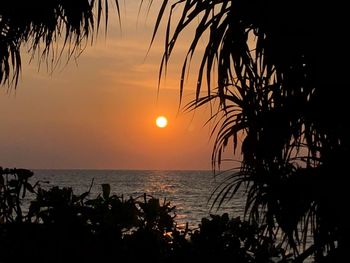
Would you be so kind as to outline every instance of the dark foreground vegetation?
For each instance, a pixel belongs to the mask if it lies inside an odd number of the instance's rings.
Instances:
[[[0,169],[0,262],[103,262],[107,261],[114,262],[222,262],[229,260],[233,262],[272,262],[278,259],[282,262],[288,262],[284,257],[284,251],[275,247],[275,240],[261,239],[260,234],[263,228],[240,220],[240,218],[229,218],[227,214],[220,215],[211,215],[210,219],[203,218],[197,229],[181,228],[176,225],[175,218],[175,207],[166,202],[146,195],[136,198],[125,199],[121,196],[111,195],[111,190],[108,184],[102,185],[101,193],[97,196],[91,197],[89,191],[78,195],[74,194],[72,189],[55,187],[46,190],[41,187],[39,182],[33,185],[29,183],[29,178],[33,176],[33,171],[22,169]],[[24,202],[30,203],[26,208]]]

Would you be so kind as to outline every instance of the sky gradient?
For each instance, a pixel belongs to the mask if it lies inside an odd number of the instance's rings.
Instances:
[[[37,59],[30,61],[29,55],[24,55],[22,72],[17,89],[8,90],[5,86],[0,89],[1,130],[0,135],[0,166],[34,169],[38,168],[121,169],[211,169],[211,153],[213,142],[210,138],[211,126],[205,124],[210,115],[209,109],[203,108],[189,114],[179,110],[179,79],[182,60],[186,52],[186,36],[178,43],[176,51],[171,61],[166,78],[163,78],[159,94],[157,89],[158,73],[163,46],[163,33],[160,32],[146,58],[154,21],[154,14],[150,14],[147,20],[142,15],[137,22],[137,7],[135,3],[129,3],[122,15],[122,33],[115,17],[111,15],[107,38],[101,30],[98,39],[92,45],[88,44],[85,50],[77,60],[71,59],[67,65],[64,55],[59,66],[51,73],[44,63],[39,64]],[[156,127],[155,120],[158,115],[165,115],[169,121],[168,127],[161,129]],[[184,104],[194,98],[194,91],[189,80],[184,95]]]

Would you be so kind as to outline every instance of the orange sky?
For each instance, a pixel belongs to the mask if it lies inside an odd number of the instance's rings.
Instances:
[[[209,110],[201,109],[194,113],[178,112],[179,100],[179,84],[180,64],[185,53],[186,40],[180,41],[170,65],[166,81],[163,81],[157,102],[157,88],[158,72],[163,44],[162,33],[156,40],[149,54],[145,59],[154,21],[151,13],[147,22],[142,15],[137,24],[136,15],[137,7],[132,3],[127,6],[122,16],[122,34],[118,28],[115,17],[111,17],[107,39],[101,30],[99,40],[84,51],[77,61],[71,60],[66,67],[64,57],[60,67],[50,74],[43,63],[38,71],[37,61],[29,62],[29,57],[23,57],[23,69],[17,90],[8,91],[5,86],[0,89],[1,130],[0,135],[0,166],[6,167],[43,168],[131,169],[211,169],[211,152],[213,141],[209,139],[210,127],[203,125],[209,116]],[[168,116],[169,124],[165,129],[157,129],[154,122],[158,114]],[[194,98],[190,82],[186,89],[184,99],[185,103]]]

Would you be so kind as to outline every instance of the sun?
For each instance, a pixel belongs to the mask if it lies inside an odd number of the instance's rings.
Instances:
[[[158,116],[160,117],[157,117],[156,121],[156,125],[160,128],[165,128],[167,126],[168,122],[167,118],[163,116]]]

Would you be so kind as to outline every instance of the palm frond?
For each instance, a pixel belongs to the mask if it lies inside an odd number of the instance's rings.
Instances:
[[[53,60],[54,65],[61,57],[63,48],[68,52],[68,59],[75,54],[79,55],[85,44],[89,39],[93,42],[93,33],[98,31],[103,12],[105,16],[105,25],[107,28],[108,14],[108,4],[109,0],[82,0],[70,1],[66,0],[46,1],[1,1],[0,6],[0,84],[16,87],[21,67],[21,48],[28,44],[29,52],[33,54],[40,50],[40,58],[46,60]],[[61,50],[56,50],[54,46],[61,39],[63,42]],[[119,17],[120,17],[118,1],[115,2]]]
[[[239,173],[234,175],[216,190],[217,195],[213,201],[221,204],[232,196],[243,183],[247,181],[247,198],[246,211],[252,219],[267,225],[267,232],[276,235],[276,231],[283,231],[284,239],[298,255],[299,244],[304,243],[310,226],[317,244],[301,253],[299,259],[310,253],[320,254],[333,246],[333,240],[327,232],[340,236],[333,228],[334,225],[323,222],[323,228],[319,220],[326,217],[320,210],[330,208],[320,192],[309,192],[313,185],[323,188],[321,181],[333,174],[337,179],[330,180],[335,186],[341,178],[340,166],[347,170],[345,165],[349,156],[350,142],[348,138],[349,131],[344,115],[346,102],[339,88],[347,84],[340,75],[344,68],[335,66],[342,62],[336,50],[339,45],[334,29],[346,24],[342,20],[343,16],[331,22],[334,27],[328,27],[322,17],[329,13],[328,7],[338,12],[342,9],[338,5],[318,7],[315,19],[308,14],[313,13],[314,6],[301,1],[253,1],[241,0],[237,1],[225,0],[210,1],[190,0],[177,0],[173,6],[182,7],[181,14],[172,32],[172,8],[168,20],[164,53],[160,69],[159,80],[165,71],[176,42],[180,34],[196,20],[196,30],[184,61],[181,72],[180,97],[183,93],[184,80],[201,39],[206,43],[197,74],[196,96],[186,109],[194,109],[215,101],[219,107],[212,115],[209,121],[215,120],[213,132],[216,136],[212,157],[213,167],[221,163],[223,151],[229,146],[229,140],[233,140],[233,151],[240,150],[243,158]],[[332,190],[326,196],[335,203],[341,203],[342,196]],[[163,10],[159,15],[154,35],[159,28],[159,21],[165,15]],[[218,82],[214,88],[211,82],[214,73]],[[240,146],[237,139],[239,134],[244,135]],[[208,95],[201,96],[202,91],[206,86]],[[329,87],[337,88],[337,92],[329,92]],[[337,205],[337,213],[341,213],[341,208]],[[334,49],[329,48],[325,43],[330,44]],[[337,202],[332,196],[339,196]],[[330,62],[326,65],[323,60]],[[335,221],[327,217],[330,222]]]

